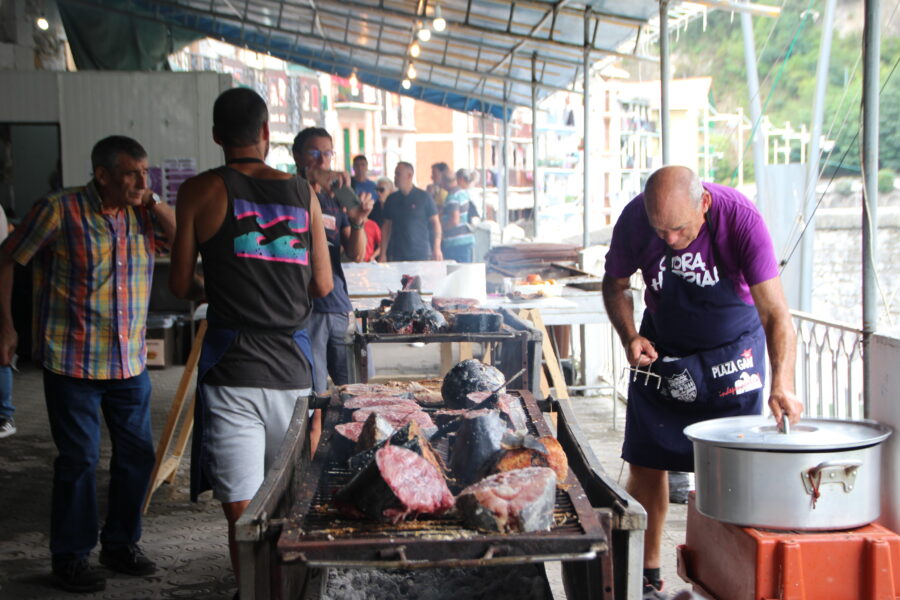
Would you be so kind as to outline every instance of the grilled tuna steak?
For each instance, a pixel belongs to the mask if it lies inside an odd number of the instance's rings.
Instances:
[[[355,453],[363,452],[372,448],[381,442],[387,440],[394,432],[394,427],[383,417],[377,413],[372,412],[364,423],[358,437],[356,445],[354,449]]]
[[[420,455],[437,468],[443,476],[445,468],[439,458],[433,451],[422,430],[415,421],[411,421],[391,434],[387,439],[368,449],[353,455],[348,461],[348,465],[351,471],[357,471],[364,467],[373,460],[376,452],[386,445],[396,445],[413,451]]]
[[[399,427],[414,419],[424,430],[429,430],[435,427],[435,426],[429,415],[422,410],[418,405],[412,406],[392,406],[373,406],[356,410],[352,413],[352,421],[364,422],[370,414],[374,412],[379,414],[395,427]]]
[[[335,503],[352,513],[360,513],[374,519],[396,523],[412,515],[441,513],[453,507],[454,500],[442,476],[434,466],[421,456],[410,450],[397,446],[387,445],[376,452],[375,459],[353,477],[335,496]]]
[[[468,408],[467,395],[473,392],[482,391],[493,391],[503,386],[505,382],[503,374],[493,366],[487,365],[476,359],[467,359],[457,364],[445,375],[441,390],[447,408]]]
[[[457,508],[467,526],[477,529],[507,533],[549,530],[553,523],[553,514],[555,503],[556,475],[552,469],[543,467],[529,467],[490,476],[464,489],[456,498]]]
[[[455,436],[451,451],[450,468],[455,479],[462,487],[477,480],[494,456],[501,448],[501,441],[507,429],[506,425],[501,418],[498,410],[476,410],[464,415]]]
[[[354,410],[378,406],[405,406],[413,408],[418,408],[419,406],[417,402],[411,399],[397,396],[385,396],[380,395],[376,396],[358,396],[349,398],[343,402],[343,408],[350,410]]]

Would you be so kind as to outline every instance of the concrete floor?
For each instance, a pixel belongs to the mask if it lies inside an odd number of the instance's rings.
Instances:
[[[11,600],[71,598],[69,594],[55,588],[50,575],[48,541],[52,464],[55,454],[46,420],[40,370],[24,365],[14,378],[17,434],[0,441],[0,599]],[[207,495],[197,504],[188,501],[187,461],[183,461],[174,485],[165,485],[155,493],[145,520],[142,548],[160,567],[155,576],[134,578],[110,573],[106,592],[78,597],[104,599],[230,599],[236,589],[227,556],[225,524],[219,505]],[[577,398],[572,401],[580,422],[603,466],[623,484],[627,476],[618,457],[622,439],[624,409],[620,404],[614,420],[612,400],[602,397]],[[664,546],[663,576],[667,583],[666,590],[672,592],[688,588],[675,574],[675,546],[683,542],[686,511],[684,505],[673,505],[669,515]],[[156,440],[162,430],[182,371],[179,366],[150,372],[153,385],[153,426]],[[106,465],[111,454],[108,444],[104,443],[98,475],[98,486],[101,515],[105,514]],[[559,598],[562,590],[552,565],[547,565],[555,593]],[[91,557],[95,565],[99,548]]]

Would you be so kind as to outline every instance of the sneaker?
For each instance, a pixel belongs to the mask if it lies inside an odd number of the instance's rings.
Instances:
[[[53,564],[53,574],[59,586],[66,591],[85,593],[103,591],[106,587],[106,578],[96,570],[91,568],[85,558],[61,564]]]
[[[8,437],[16,433],[17,429],[14,421],[12,417],[0,417],[0,438]]]
[[[643,591],[642,600],[666,600],[667,595],[662,592],[663,582],[659,581],[658,588],[645,577],[643,579]]]
[[[157,568],[155,562],[146,557],[138,545],[133,544],[123,547],[112,549],[103,548],[100,553],[99,562],[111,570],[128,575],[141,576],[149,575],[155,572]]]

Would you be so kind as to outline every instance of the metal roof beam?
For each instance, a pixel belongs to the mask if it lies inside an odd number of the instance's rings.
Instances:
[[[704,6],[733,12],[750,14],[754,16],[769,17],[779,17],[782,11],[781,7],[753,3],[728,0],[690,0],[690,3],[697,4]]]
[[[497,29],[450,19],[445,14],[444,17],[447,22],[448,31],[454,28],[511,39],[512,40],[535,44],[538,51],[547,46],[571,51],[579,56],[583,53],[584,45],[543,38],[536,38],[530,35],[516,33],[502,29]],[[418,20],[423,18],[416,14],[409,12],[372,6],[349,0],[341,1],[341,6],[349,9],[405,19]],[[638,60],[653,63],[658,63],[658,58],[624,53],[606,49],[591,47],[591,53],[603,56],[613,56]],[[334,12],[339,16],[346,16],[346,12]],[[543,25],[546,15],[539,24]]]

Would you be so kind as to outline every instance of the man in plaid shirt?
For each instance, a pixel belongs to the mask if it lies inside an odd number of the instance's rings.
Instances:
[[[113,443],[107,516],[100,534],[102,564],[115,571],[140,576],[152,574],[157,567],[137,546],[141,533],[141,509],[155,459],[151,433],[149,407],[151,388],[146,369],[145,325],[155,256],[174,237],[174,211],[147,188],[147,153],[137,141],[123,136],[111,136],[97,142],[92,151],[93,178],[86,186],[67,189],[37,201],[21,224],[0,247],[0,364],[8,365],[18,343],[10,311],[13,262],[25,265],[34,258],[34,350],[36,362],[43,367],[45,397],[52,436],[59,454],[54,463],[50,542],[53,572],[60,586],[69,591],[98,591],[105,588],[105,577],[88,566],[88,557],[98,538],[98,523],[95,474],[99,458],[101,409]]]

